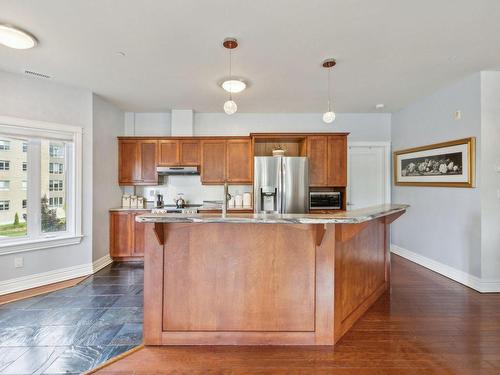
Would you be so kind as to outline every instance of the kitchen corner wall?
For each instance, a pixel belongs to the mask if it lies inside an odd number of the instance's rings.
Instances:
[[[124,112],[107,102],[97,95],[93,94],[93,165],[93,179],[92,210],[93,214],[92,227],[92,254],[93,262],[109,254],[109,209],[121,206],[121,190],[118,184],[118,147],[117,136],[124,134]]]

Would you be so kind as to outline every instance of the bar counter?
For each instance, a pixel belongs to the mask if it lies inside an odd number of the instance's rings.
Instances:
[[[291,214],[276,215],[256,214],[146,214],[137,216],[136,221],[146,223],[146,237],[144,296],[144,344],[149,345],[334,345],[388,288],[390,283],[389,225],[406,211],[408,205],[383,205],[329,215]]]

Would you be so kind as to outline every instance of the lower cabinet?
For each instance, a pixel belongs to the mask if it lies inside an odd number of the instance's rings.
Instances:
[[[113,259],[122,260],[132,260],[135,258],[143,257],[145,251],[144,246],[145,224],[136,222],[135,217],[148,211],[110,211],[110,255]]]

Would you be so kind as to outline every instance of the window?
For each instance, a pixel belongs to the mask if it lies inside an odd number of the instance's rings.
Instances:
[[[63,205],[63,197],[50,197],[49,200],[49,207],[62,207]]]
[[[49,183],[49,191],[63,191],[63,180],[50,180]]]
[[[12,251],[27,251],[46,247],[54,247],[79,243],[81,239],[81,181],[82,161],[81,156],[82,130],[78,127],[4,117],[0,116],[0,149],[10,149],[8,156],[0,158],[11,163],[10,170],[0,182],[0,200],[2,204],[0,212],[0,254]]]
[[[2,160],[0,160],[0,170],[2,170],[6,171],[10,170],[10,161]]]
[[[49,147],[49,153],[50,157],[55,158],[63,158],[64,156],[64,152],[63,148],[59,145],[55,145],[51,144]]]
[[[61,163],[56,163],[50,162],[49,165],[49,173],[54,174],[63,174],[64,172],[64,165]]]
[[[6,140],[0,140],[0,150],[10,150],[10,141]]]
[[[2,191],[6,191],[10,190],[10,181],[8,180],[0,180],[0,190]]]

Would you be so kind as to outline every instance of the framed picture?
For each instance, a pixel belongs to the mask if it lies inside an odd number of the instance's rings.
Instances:
[[[408,186],[428,186],[451,187],[474,187],[475,167],[475,137],[468,138],[397,151],[393,152],[394,180],[395,185]]]

